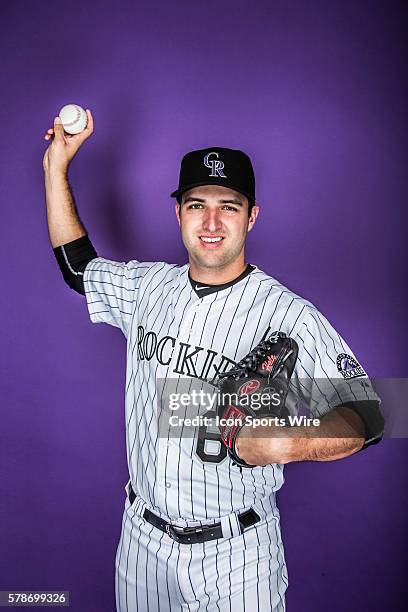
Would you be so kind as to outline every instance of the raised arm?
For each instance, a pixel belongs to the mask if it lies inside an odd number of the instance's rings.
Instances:
[[[63,276],[68,285],[78,293],[85,294],[83,276],[86,265],[97,256],[96,252],[79,217],[72,192],[68,180],[68,169],[71,161],[84,141],[93,133],[93,118],[91,112],[87,110],[88,123],[86,129],[76,135],[70,135],[65,133],[59,117],[54,118],[54,126],[48,130],[44,136],[45,140],[51,140],[50,146],[46,149],[43,159],[43,165],[45,177],[46,206],[49,235],[53,250]]]
[[[70,162],[86,139],[90,137],[94,128],[92,113],[87,109],[88,124],[86,128],[80,134],[70,135],[65,133],[59,117],[55,117],[53,128],[50,128],[44,136],[45,140],[51,140],[50,146],[46,149],[43,159],[46,198],[47,220],[50,240],[53,248],[63,245],[86,235],[86,230],[79,217],[72,192],[68,180],[68,170]]]

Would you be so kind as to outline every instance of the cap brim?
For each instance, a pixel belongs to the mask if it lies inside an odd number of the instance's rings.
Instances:
[[[208,180],[199,182],[186,186],[171,193],[170,197],[176,197],[180,196],[187,191],[193,188],[201,186],[212,185],[217,185],[224,186],[231,189],[236,191],[244,195],[249,199],[256,199],[253,195],[249,194],[238,187],[230,184],[226,185],[220,180],[216,179],[212,181]]]

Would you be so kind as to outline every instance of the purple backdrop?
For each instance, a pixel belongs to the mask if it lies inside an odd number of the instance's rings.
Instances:
[[[407,376],[401,337],[406,332],[402,288],[403,219],[405,155],[406,59],[403,2],[310,2],[182,0],[171,2],[11,1],[1,3],[1,52],[3,74],[1,191],[2,209],[2,395],[0,486],[0,589],[69,589],[75,612],[108,612],[114,610],[114,556],[119,535],[127,471],[125,461],[124,414],[125,340],[117,329],[90,324],[84,300],[64,285],[48,240],[41,160],[46,144],[41,137],[62,105],[73,101],[94,110],[96,132],[71,165],[70,178],[82,217],[100,255],[113,259],[186,261],[169,195],[177,183],[180,157],[189,149],[215,145],[242,148],[251,155],[256,169],[261,216],[249,239],[248,259],[317,305],[343,335],[372,376]],[[407,478],[400,467],[406,458],[406,440],[387,440],[367,451],[339,462],[294,464],[286,467],[286,484],[278,495],[290,582],[287,596],[288,612],[401,610],[405,562]]]

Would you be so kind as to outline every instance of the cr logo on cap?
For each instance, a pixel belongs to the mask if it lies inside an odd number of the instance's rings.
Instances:
[[[217,152],[214,151],[207,154],[204,158],[204,165],[212,170],[209,176],[214,177],[219,176],[225,178],[227,178],[223,172],[224,164],[221,160],[215,159],[209,160],[210,156],[215,155],[218,159],[219,155]]]

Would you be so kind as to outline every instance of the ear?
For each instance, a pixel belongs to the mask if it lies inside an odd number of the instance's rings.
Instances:
[[[177,202],[176,201],[175,207],[175,211],[177,219],[179,226],[181,226],[180,214],[181,212],[181,205]]]
[[[258,204],[256,202],[251,210],[251,214],[249,218],[247,232],[251,231],[253,227],[254,226],[259,213],[260,208]]]

